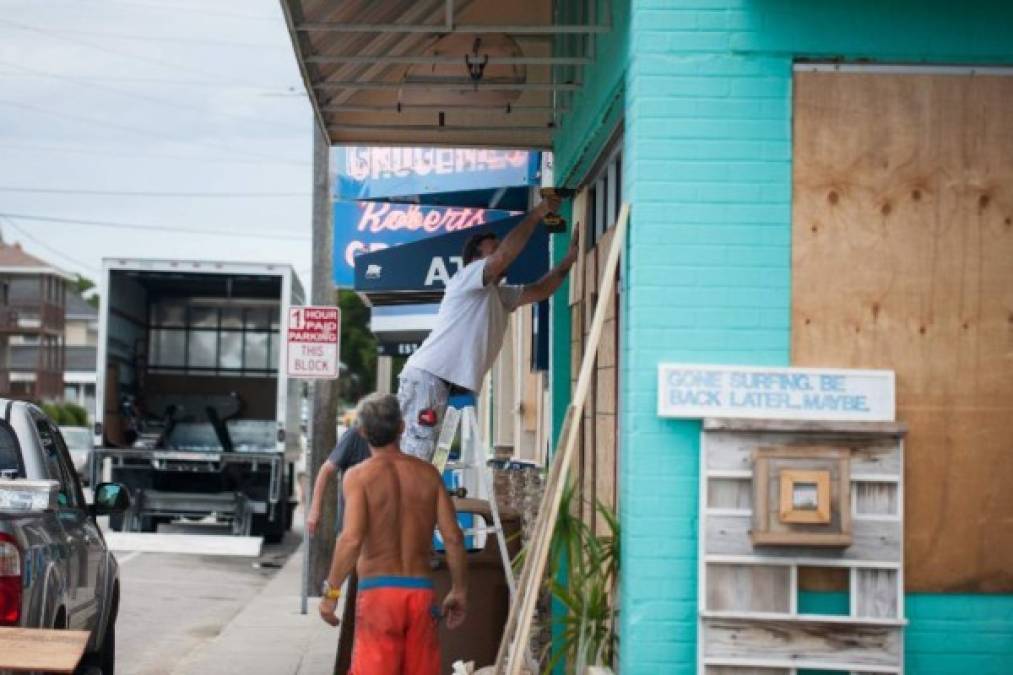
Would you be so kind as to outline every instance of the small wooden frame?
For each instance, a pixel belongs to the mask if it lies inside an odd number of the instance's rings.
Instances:
[[[831,521],[830,472],[826,470],[786,470],[780,471],[780,520],[785,523],[810,523],[827,524]],[[811,486],[811,507],[809,501],[808,486]],[[800,497],[806,499],[806,503],[802,503]]]
[[[754,500],[753,505],[753,528],[749,534],[753,546],[812,546],[845,547],[852,545],[850,466],[850,452],[846,449],[823,446],[787,445],[757,448],[753,455]],[[796,503],[797,485],[811,483],[815,491],[815,508],[801,508]]]

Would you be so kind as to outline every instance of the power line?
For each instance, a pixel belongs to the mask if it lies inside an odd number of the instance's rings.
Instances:
[[[185,192],[163,191],[133,191],[47,188],[37,188],[17,186],[0,186],[0,192],[39,194],[64,194],[98,196],[133,197],[157,197],[214,198],[268,198],[309,197],[311,193],[303,192]]]
[[[0,105],[29,110],[52,116],[128,132],[139,134],[147,137],[152,136],[157,136],[173,142],[180,142],[179,138],[163,134],[156,134],[152,130],[114,123],[87,117],[47,109],[41,106],[16,101],[0,100]],[[258,158],[266,160],[270,163],[300,166],[307,166],[309,162],[279,160],[273,156],[260,153],[254,153],[236,150],[227,145],[218,143],[191,143],[191,145],[221,149],[245,155],[252,158]]]
[[[45,216],[30,214],[8,213],[0,213],[0,217],[23,221],[31,221],[101,227],[149,232],[158,231],[215,236],[223,236],[241,239],[300,240],[308,240],[310,236],[289,234],[274,234],[245,231],[241,228],[226,230],[210,228],[192,228],[173,226],[163,226],[134,223]]]
[[[145,101],[166,107],[190,111],[203,116],[214,115],[240,120],[249,124],[259,124],[288,130],[293,132],[298,130],[288,124],[272,120],[242,115],[238,115],[222,111],[210,111],[205,108],[175,101],[152,96],[98,82],[88,83],[77,78],[47,71],[39,70],[8,62],[0,61],[0,65],[5,65],[39,76],[68,82],[83,87],[95,87],[116,93],[134,100]]]
[[[0,148],[11,150],[54,152],[132,159],[166,159],[184,161],[194,161],[206,163],[236,164],[262,166],[266,163],[262,160],[242,159],[223,157],[209,157],[178,155],[167,153],[130,153],[71,146],[60,146],[33,144],[7,144],[0,144]],[[303,167],[304,163],[290,162],[279,162],[283,164]]]
[[[0,18],[0,23],[23,30],[51,36],[63,41],[88,47],[95,50],[121,57],[125,56],[136,61],[203,76],[207,75],[207,71],[182,65],[172,62],[140,55],[134,52],[112,49],[104,45],[59,34],[51,30]]]
[[[53,33],[82,35],[105,38],[142,41],[147,43],[156,42],[197,45],[259,49],[273,49],[284,50],[291,49],[289,45],[262,43],[251,43],[224,41],[199,38],[192,38],[169,36],[144,35],[135,33],[128,33],[93,31],[59,28],[61,29],[48,29]]]
[[[262,21],[278,21],[279,17],[275,16],[246,14],[237,12],[228,12],[219,10],[210,12],[192,5],[161,4],[154,2],[139,2],[124,0],[105,0],[119,3],[135,9],[153,9],[167,11],[191,13],[206,16],[211,16],[249,20]]]
[[[95,274],[96,276],[100,274],[98,269],[92,265],[58,250],[46,243],[38,239],[28,232],[23,229],[10,219],[5,217],[0,217],[1,220],[9,227],[14,229],[20,236],[33,242],[37,245],[66,260]]]

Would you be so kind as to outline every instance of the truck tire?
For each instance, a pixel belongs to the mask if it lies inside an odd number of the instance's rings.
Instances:
[[[253,514],[251,522],[251,536],[263,536],[265,543],[274,544],[280,543],[283,540],[286,529],[286,523],[270,522],[266,514]]]

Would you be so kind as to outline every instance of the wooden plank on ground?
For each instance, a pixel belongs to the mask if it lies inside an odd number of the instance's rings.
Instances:
[[[9,670],[21,672],[43,671],[57,673],[72,673],[83,656],[89,636],[87,631],[0,627],[0,671]]]

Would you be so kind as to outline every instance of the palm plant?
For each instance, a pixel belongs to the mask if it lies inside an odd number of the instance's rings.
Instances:
[[[598,534],[582,519],[575,507],[578,492],[571,481],[564,491],[550,546],[549,570],[543,586],[565,611],[554,619],[558,634],[554,642],[552,656],[546,663],[544,673],[552,672],[558,664],[565,663],[567,672],[582,673],[590,665],[613,665],[618,647],[615,598],[619,571],[619,522],[613,510],[598,500],[596,509],[606,526],[605,534]]]

